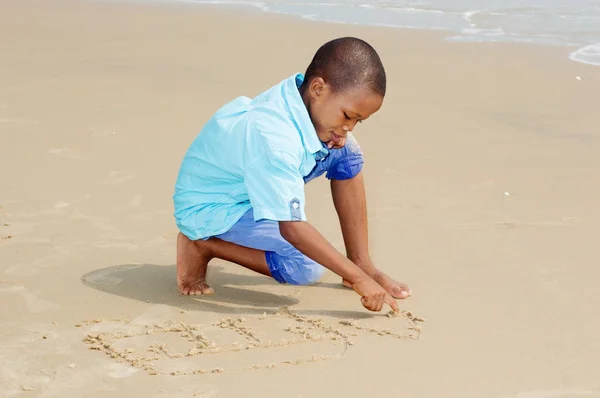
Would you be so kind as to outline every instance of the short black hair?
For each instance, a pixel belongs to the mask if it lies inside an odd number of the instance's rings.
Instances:
[[[386,73],[382,62],[376,50],[364,40],[353,37],[342,37],[327,42],[318,49],[306,71],[303,85],[308,85],[313,78],[320,77],[336,91],[340,92],[352,87],[366,85],[379,95],[385,96],[386,88]]]

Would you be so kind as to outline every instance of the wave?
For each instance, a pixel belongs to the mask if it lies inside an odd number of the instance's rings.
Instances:
[[[591,65],[600,66],[600,44],[593,44],[579,49],[575,51],[570,54],[569,58],[574,61]]]
[[[544,45],[572,46],[578,49],[569,55],[571,60],[592,65],[600,65],[600,32],[600,5],[594,0],[509,0],[488,1],[464,0],[459,4],[454,1],[438,0],[395,0],[379,1],[357,0],[310,1],[272,0],[169,0],[201,4],[219,4],[229,6],[248,6],[257,8],[264,12],[295,15],[303,19],[340,23],[418,29],[445,30],[449,32],[445,40],[467,42],[506,42],[529,43]]]

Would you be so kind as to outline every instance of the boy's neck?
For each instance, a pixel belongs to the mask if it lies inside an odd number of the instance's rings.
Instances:
[[[305,106],[309,112],[310,115],[310,97],[305,83],[303,82],[298,89],[299,92]]]

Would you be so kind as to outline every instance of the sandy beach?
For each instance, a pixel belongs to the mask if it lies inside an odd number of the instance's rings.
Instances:
[[[600,68],[569,61],[567,49],[529,45],[449,43],[435,32],[321,23],[251,11],[184,4],[5,0],[0,8],[0,397],[298,397],[483,397],[545,398],[600,397],[600,254],[597,235],[600,227]],[[388,72],[388,91],[382,110],[354,131],[365,154],[371,252],[377,266],[413,288],[413,297],[399,302],[403,316],[392,317],[362,309],[358,295],[342,286],[340,279],[329,271],[320,283],[307,287],[285,286],[224,261],[211,262],[208,277],[217,294],[209,297],[179,296],[175,280],[175,229],[171,198],[180,160],[205,121],[224,103],[240,95],[253,96],[306,67],[317,48],[328,39],[348,35],[365,38],[379,51]],[[326,179],[307,184],[308,219],[341,251],[344,245]]]

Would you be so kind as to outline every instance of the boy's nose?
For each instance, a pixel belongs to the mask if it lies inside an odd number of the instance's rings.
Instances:
[[[357,123],[352,121],[347,124],[344,125],[343,128],[344,131],[351,132],[356,124]]]

